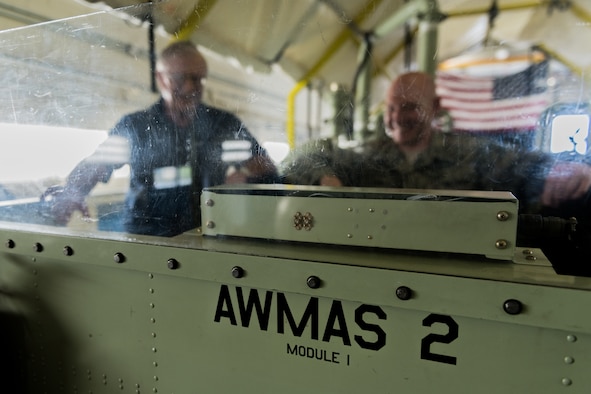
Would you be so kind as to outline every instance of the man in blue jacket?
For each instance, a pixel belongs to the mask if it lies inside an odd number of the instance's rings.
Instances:
[[[207,76],[207,63],[192,42],[175,42],[164,49],[157,63],[156,78],[161,96],[159,100],[147,109],[124,116],[111,131],[108,139],[96,152],[78,165],[69,175],[65,186],[52,196],[52,213],[57,223],[66,224],[74,210],[85,210],[84,200],[97,183],[108,181],[114,169],[128,163],[130,167],[130,186],[125,200],[124,229],[130,233],[169,236],[200,226],[199,202],[201,190],[205,187],[229,183],[271,183],[277,180],[276,168],[265,151],[237,117],[228,112],[202,104],[203,85]],[[114,146],[124,146],[127,153],[122,160],[109,156]]]

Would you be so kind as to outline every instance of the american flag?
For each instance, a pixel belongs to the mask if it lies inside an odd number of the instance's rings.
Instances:
[[[436,81],[438,94],[441,100],[441,106],[449,112],[452,118],[454,129],[460,131],[482,132],[505,131],[529,131],[535,129],[540,115],[549,104],[549,97],[547,93],[546,82],[548,71],[548,61],[542,61],[528,66],[525,70],[509,75],[491,77],[474,76],[451,71],[441,71],[437,73]]]

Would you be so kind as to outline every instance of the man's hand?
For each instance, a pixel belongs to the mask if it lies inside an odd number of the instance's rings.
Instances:
[[[77,196],[71,193],[67,193],[62,186],[51,186],[43,193],[40,199],[41,201],[49,205],[51,218],[56,225],[63,226],[67,225],[72,215],[76,211],[80,211],[85,218],[91,217],[86,203],[83,197]]]
[[[243,169],[247,172],[250,177],[255,177],[260,178],[273,173],[276,172],[276,168],[274,164],[271,159],[265,156],[254,156],[241,164],[241,169]]]
[[[276,168],[273,162],[268,157],[262,156],[255,156],[241,163],[238,169],[235,167],[231,167],[231,169],[226,175],[225,184],[231,184],[248,183],[249,180],[256,179],[261,179],[268,175],[276,173]]]
[[[582,197],[588,192],[591,187],[591,167],[585,164],[569,162],[562,162],[555,165],[551,170],[545,182],[544,189],[541,199],[542,205],[550,207],[557,207],[563,202],[578,199]]]
[[[341,187],[343,185],[340,179],[335,175],[323,175],[320,180],[320,185],[323,186]]]
[[[226,176],[225,180],[225,184],[244,184],[248,182],[248,178],[249,176],[248,172],[244,171],[244,169],[240,169],[238,170],[234,167],[232,167]]]

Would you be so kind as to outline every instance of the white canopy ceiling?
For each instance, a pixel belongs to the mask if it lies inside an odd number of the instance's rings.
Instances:
[[[380,74],[390,76],[408,67],[404,52],[405,30],[403,21],[408,23],[408,30],[416,32],[417,23],[426,12],[436,19],[435,5],[444,16],[438,27],[437,59],[442,60],[462,53],[482,43],[487,37],[492,0],[275,0],[167,0],[155,3],[152,17],[156,25],[164,29],[167,33],[189,39],[218,53],[236,58],[245,66],[263,70],[277,63],[296,80],[319,80],[350,85],[356,69],[361,45],[366,35],[372,36],[372,60]],[[591,0],[500,0],[496,2],[499,11],[491,31],[490,39],[518,46],[538,45],[570,67],[574,72],[582,75],[591,70],[591,57],[588,46],[591,41]],[[83,0],[104,7],[116,8],[134,6],[145,2],[141,0]]]

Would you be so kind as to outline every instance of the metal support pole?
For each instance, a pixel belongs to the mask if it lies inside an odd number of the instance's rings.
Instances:
[[[154,25],[153,16],[151,12],[148,16],[148,37],[149,51],[150,71],[150,75],[151,91],[156,94],[158,90],[156,84],[156,57],[155,42]]]
[[[417,34],[417,65],[419,70],[434,75],[437,67],[437,50],[438,32],[437,21],[429,20],[422,20],[419,24],[419,28]]]
[[[367,36],[360,48],[360,52],[358,57],[359,67],[355,84],[355,109],[354,140],[361,142],[365,140],[369,133],[369,123],[370,101],[371,86],[372,66],[371,58],[372,46],[371,39]]]

